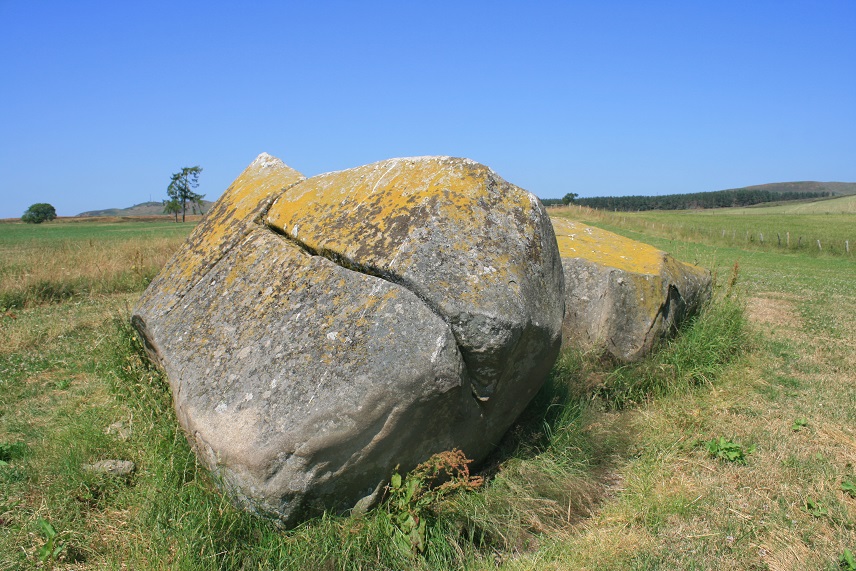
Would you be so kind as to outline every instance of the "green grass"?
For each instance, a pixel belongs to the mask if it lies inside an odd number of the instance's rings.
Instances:
[[[822,200],[808,201],[802,201],[791,203],[785,203],[773,205],[760,205],[746,210],[746,214],[755,215],[788,214],[856,214],[856,195],[846,196]]]
[[[170,238],[174,236],[185,237],[193,226],[191,223],[177,224],[172,221],[125,221],[119,220],[108,222],[71,221],[67,220],[40,224],[28,224],[13,222],[0,223],[0,242],[3,252],[18,251],[22,249],[29,251],[60,247],[62,245],[83,244],[91,241],[105,241],[120,242],[132,239]]]
[[[779,252],[791,252],[799,254],[845,256],[852,260],[856,255],[856,210],[843,209],[833,214],[801,214],[788,210],[789,206],[761,208],[735,208],[692,211],[649,211],[634,213],[611,213],[575,207],[550,209],[551,215],[577,218],[602,226],[635,231],[648,236],[676,241],[699,243],[720,247],[732,247],[750,251]],[[841,204],[850,204],[856,197],[844,197]],[[850,247],[849,257],[846,251],[847,240]],[[822,249],[816,245],[819,239]]]
[[[596,389],[596,394],[611,406],[624,407],[640,403],[652,397],[662,396],[703,384],[712,384],[729,364],[747,348],[749,338],[746,332],[746,321],[742,302],[728,296],[704,307],[701,314],[688,325],[681,334],[659,347],[655,355],[638,363],[611,367],[603,371],[604,383]]]
[[[856,385],[850,371],[856,370],[854,264],[847,257],[733,247],[647,235],[621,225],[620,219],[609,227],[716,269],[717,298],[654,357],[622,367],[568,351],[561,355],[546,385],[481,470],[485,484],[412,506],[425,522],[423,549],[403,549],[401,515],[410,500],[387,503],[363,516],[326,515],[287,531],[233,508],[198,464],[177,424],[165,378],[146,359],[126,319],[145,282],[136,282],[129,293],[102,292],[93,273],[89,290],[55,302],[31,301],[0,317],[0,569],[45,567],[163,569],[728,569],[773,568],[834,569],[840,554],[856,548],[856,502],[841,486],[856,479]],[[59,233],[42,244],[28,242],[27,252],[55,251],[58,243],[87,254],[81,265],[102,261],[99,249],[86,249],[90,240],[142,248],[141,227],[127,222],[128,241],[94,223],[90,235]],[[134,460],[138,470],[129,478],[118,479],[86,473],[82,465],[106,458]],[[741,464],[711,458],[707,443],[719,438],[756,450]],[[118,421],[131,430],[126,439],[106,429]],[[118,270],[129,270],[134,260],[116,255]],[[729,286],[735,260],[740,270],[736,286]],[[29,259],[10,246],[14,260]],[[5,281],[0,296],[17,286]],[[170,238],[173,250],[182,239]],[[169,233],[174,225],[154,230]]]

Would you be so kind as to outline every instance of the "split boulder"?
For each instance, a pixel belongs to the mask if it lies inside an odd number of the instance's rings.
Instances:
[[[676,330],[684,319],[696,312],[711,295],[711,276],[708,270],[676,260],[668,254],[649,245],[569,219],[552,217],[563,267],[565,283],[565,315],[563,325],[563,347],[575,347],[582,350],[609,354],[623,362],[634,362],[652,351],[657,342]]]
[[[552,227],[539,200],[475,162],[445,157],[397,159],[306,179],[274,158],[262,155],[237,179],[141,298],[132,318],[151,355],[161,363],[171,383],[177,416],[197,454],[238,504],[290,526],[325,509],[340,511],[372,503],[396,466],[405,471],[438,452],[458,447],[476,461],[484,458],[539,389],[559,350],[563,308],[561,264]]]

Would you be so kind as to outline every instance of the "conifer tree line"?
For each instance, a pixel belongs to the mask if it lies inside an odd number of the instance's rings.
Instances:
[[[655,196],[632,196],[577,198],[572,203],[597,209],[616,211],[673,210],[702,209],[749,206],[761,203],[813,199],[831,196],[830,192],[793,191],[781,192],[759,189],[731,189],[727,190],[686,194],[678,194]],[[561,199],[549,199],[542,202],[546,205],[561,204]]]

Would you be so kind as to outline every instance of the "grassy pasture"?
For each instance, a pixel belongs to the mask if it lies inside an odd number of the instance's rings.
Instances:
[[[170,221],[124,222],[119,219],[102,219],[91,221],[70,219],[45,224],[0,223],[0,309],[21,308],[28,305],[89,295],[141,291],[149,282],[191,230],[192,224],[176,224]]]
[[[751,208],[736,209],[735,214],[765,215],[774,214],[856,214],[856,193],[849,196],[843,196],[821,200],[809,200],[793,202],[785,202],[773,205],[760,204]]]
[[[14,302],[0,314],[0,570],[31,568],[80,569],[664,569],[839,569],[839,555],[856,548],[856,503],[846,484],[856,485],[856,319],[856,264],[844,254],[719,243],[698,233],[693,241],[676,233],[684,214],[657,213],[659,230],[630,215],[575,212],[592,223],[672,251],[680,258],[716,269],[717,301],[654,358],[623,368],[571,352],[562,355],[547,384],[482,472],[487,481],[475,490],[442,496],[424,486],[426,505],[392,501],[362,517],[325,516],[287,532],[237,511],[219,495],[177,429],[164,378],[144,360],[127,322],[129,309],[151,277],[183,240],[192,226],[161,222],[84,223],[31,226],[0,224],[0,299]],[[133,459],[138,471],[124,479],[87,473],[84,464],[107,458]],[[423,535],[424,550],[415,554],[398,521],[409,509],[430,523]],[[798,220],[807,231],[845,236],[850,219],[823,216],[820,221]],[[39,281],[47,280],[64,295],[45,295]],[[709,443],[722,437],[721,456],[711,453]],[[742,451],[745,463],[727,461],[732,450]],[[711,215],[711,227],[725,222]]]
[[[697,211],[648,211],[633,213],[614,213],[573,206],[551,208],[550,213],[554,216],[566,216],[638,231],[643,234],[660,238],[756,251],[795,251],[809,255],[856,256],[856,195],[831,200],[779,206],[701,210]],[[849,240],[850,254],[845,247]],[[817,245],[819,239],[821,246],[819,250]]]
[[[773,206],[761,205],[751,208],[747,208],[745,214],[755,215],[776,214],[856,214],[856,195],[839,197],[823,200],[803,201],[778,204]]]

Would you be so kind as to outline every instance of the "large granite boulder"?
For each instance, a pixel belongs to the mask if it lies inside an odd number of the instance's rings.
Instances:
[[[560,348],[563,275],[552,227],[539,200],[475,162],[445,157],[397,159],[307,179],[265,154],[248,167],[191,236],[186,246],[144,293],[131,319],[170,378],[177,415],[198,455],[240,505],[290,525],[325,509],[341,511],[373,502],[396,465],[405,471],[437,452],[458,447],[476,461],[485,457],[541,386]]]
[[[583,350],[609,354],[622,362],[636,361],[652,351],[657,342],[676,330],[683,320],[697,311],[711,295],[711,276],[708,270],[678,261],[666,253],[646,244],[603,230],[563,218],[552,217],[552,222],[555,230],[565,276],[565,316],[563,324],[563,347],[571,346]]]

